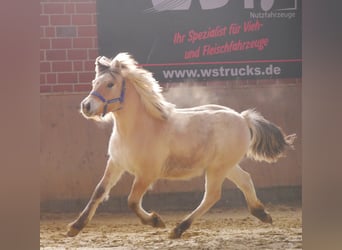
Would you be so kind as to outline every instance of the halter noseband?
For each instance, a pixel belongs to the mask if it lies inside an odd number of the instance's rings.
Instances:
[[[89,94],[97,97],[104,103],[105,103],[103,110],[102,118],[107,112],[107,110],[108,104],[117,103],[115,102],[120,102],[121,105],[124,102],[126,86],[125,85],[125,81],[123,78],[121,89],[120,97],[118,97],[108,100],[104,98],[101,94],[96,91],[93,91]],[[119,110],[123,107],[120,106],[119,108],[114,111]]]

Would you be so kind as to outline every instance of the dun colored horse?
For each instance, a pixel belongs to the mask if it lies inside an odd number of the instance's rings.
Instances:
[[[179,238],[190,227],[193,222],[209,210],[221,198],[221,188],[223,181],[227,178],[236,184],[245,196],[251,214],[266,223],[272,223],[272,218],[257,197],[250,174],[241,169],[238,163],[246,156],[258,161],[275,162],[283,155],[286,148],[291,147],[296,134],[285,136],[281,129],[264,118],[254,110],[247,110],[239,113],[227,107],[216,105],[207,105],[183,109],[176,108],[173,104],[166,101],[161,93],[161,88],[150,72],[138,66],[137,62],[128,53],[120,53],[112,60],[105,57],[97,57],[95,64],[96,76],[92,83],[92,91],[81,103],[81,112],[85,118],[101,120],[103,116],[110,117],[114,120],[113,130],[110,138],[108,151],[109,157],[104,174],[94,191],[88,203],[77,219],[69,225],[67,236],[75,236],[86,226],[93,216],[99,204],[107,198],[111,189],[117,182],[123,173],[127,171],[135,177],[128,199],[128,205],[140,219],[142,223],[156,227],[166,227],[158,213],[145,211],[142,206],[142,199],[147,189],[158,179],[187,179],[205,174],[205,193],[202,201],[196,209],[182,220],[170,233],[170,238]]]

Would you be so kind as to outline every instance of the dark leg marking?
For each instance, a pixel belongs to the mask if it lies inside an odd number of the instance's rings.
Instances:
[[[137,203],[133,202],[128,202],[128,207],[135,212],[137,211]]]
[[[161,218],[157,213],[153,212],[152,211],[151,224],[150,223],[146,223],[149,224],[153,227],[161,228],[165,228],[165,225]]]
[[[67,235],[71,237],[75,236],[86,226],[89,221],[89,215],[91,208],[95,204],[97,200],[101,198],[105,192],[105,188],[101,186],[100,186],[95,189],[95,190],[86,208],[80,215],[77,220],[72,223],[69,225],[69,229],[67,233]]]
[[[180,238],[183,233],[191,226],[192,222],[189,218],[188,220],[186,220],[177,225],[170,234],[170,238],[173,239]]]
[[[133,210],[140,219],[142,224],[147,225],[151,225],[152,227],[165,228],[165,225],[161,218],[157,213],[153,212],[152,213],[151,218],[148,220],[141,218],[138,212],[138,207],[137,203],[131,203],[129,202],[128,204],[129,208]]]
[[[67,234],[69,237],[73,237],[77,235],[85,226],[88,222],[89,209],[87,209],[79,216],[77,220],[68,225],[69,229],[67,233]]]
[[[260,220],[265,223],[269,223],[272,224],[272,218],[269,213],[267,213],[263,207],[259,207],[255,208],[251,208],[250,210],[251,214]]]
[[[152,226],[155,227],[157,226],[159,221],[159,217],[158,216],[157,217],[155,213],[152,217]]]
[[[87,212],[81,214],[79,218],[77,219],[76,223],[73,224],[72,227],[78,230],[79,230],[83,229],[87,222],[87,219],[89,214],[89,210],[85,211]]]
[[[105,188],[101,186],[97,186],[95,190],[92,198],[90,199],[93,200],[97,200],[101,198],[105,192]]]

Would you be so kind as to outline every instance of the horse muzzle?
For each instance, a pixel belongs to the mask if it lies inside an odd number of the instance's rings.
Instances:
[[[89,98],[84,99],[81,103],[81,110],[80,108],[81,113],[84,117],[89,118],[98,115],[97,112],[98,106],[99,106],[95,101],[88,97]]]

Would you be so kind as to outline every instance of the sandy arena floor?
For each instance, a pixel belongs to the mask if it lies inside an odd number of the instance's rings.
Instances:
[[[166,229],[157,229],[142,225],[139,220],[133,213],[117,214],[96,214],[91,222],[78,236],[71,238],[66,236],[66,225],[76,218],[77,214],[42,214],[40,224],[40,249],[153,249],[221,249],[239,250],[272,249],[302,249],[302,212],[301,208],[294,206],[276,205],[278,206],[266,205],[273,218],[273,225],[263,224],[249,214],[246,208],[218,209],[213,209],[192,225],[183,235],[181,239],[171,240],[168,235],[172,228],[189,212],[159,212],[166,224]]]

